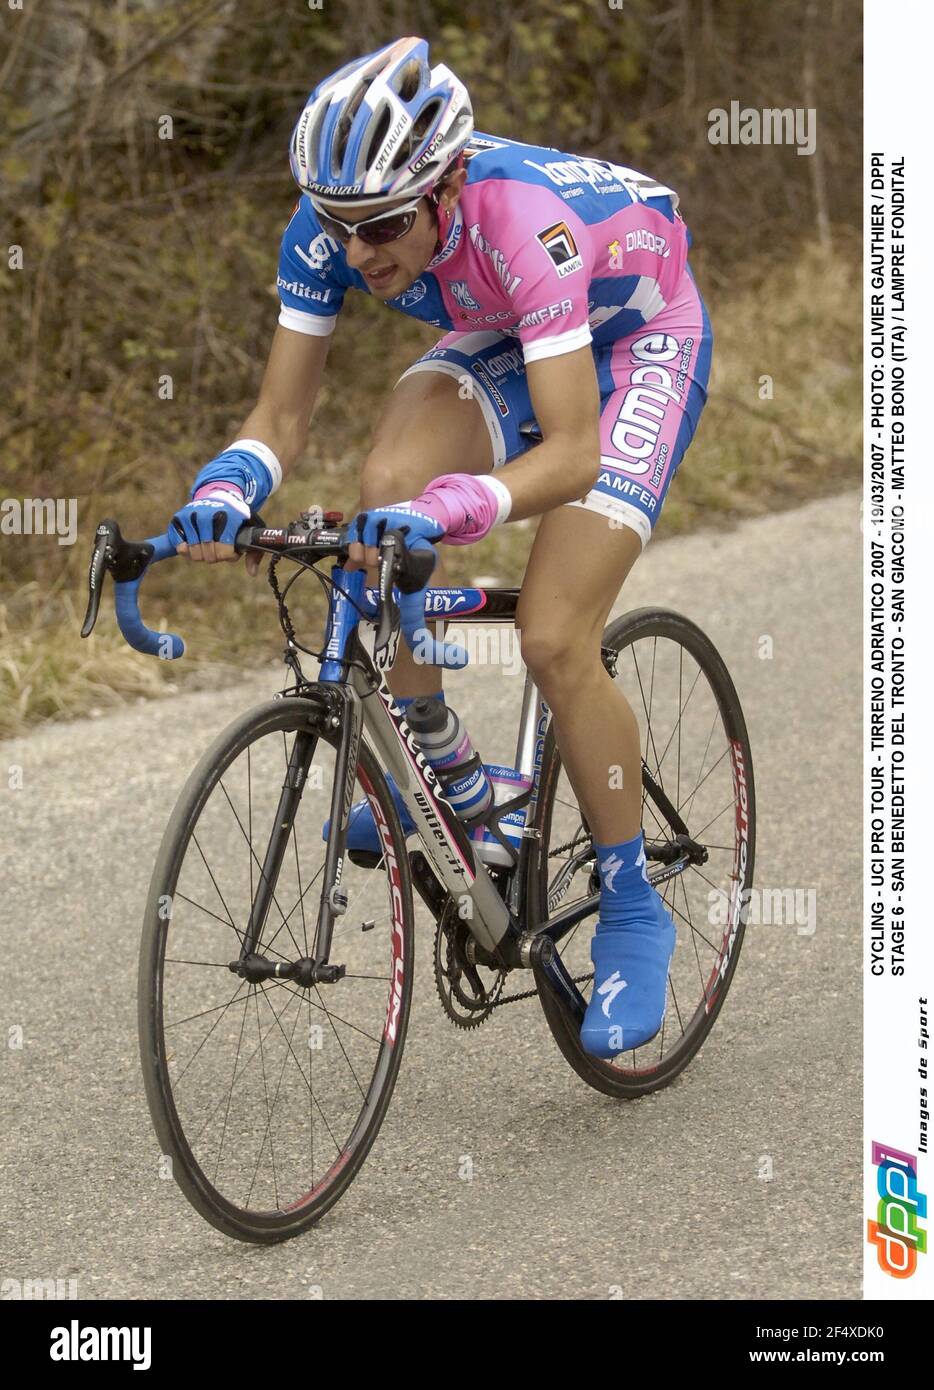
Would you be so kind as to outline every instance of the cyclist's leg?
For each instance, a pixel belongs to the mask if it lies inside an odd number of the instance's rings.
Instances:
[[[600,476],[588,497],[545,516],[536,537],[521,598],[519,619],[525,660],[553,711],[560,752],[578,799],[592,827],[601,881],[599,924],[591,948],[596,980],[581,1035],[586,1050],[605,1058],[648,1041],[661,1027],[667,994],[667,973],[676,937],[671,917],[647,879],[641,824],[641,767],[639,729],[633,710],[602,667],[599,638],[611,606],[657,519],[668,485],[692,437],[705,400],[711,341],[709,324],[693,281],[687,276],[682,294],[642,331],[621,340],[597,359],[602,391]]]
[[[515,381],[521,364],[521,350],[499,333],[447,334],[433,349],[406,371],[397,383],[379,419],[362,472],[360,506],[366,508],[413,498],[434,478],[446,472],[484,473],[503,463],[514,442],[504,434],[503,409],[509,418],[509,406],[495,386],[490,390],[491,378],[484,365],[491,357],[505,357]],[[405,643],[400,643],[389,682],[396,697],[436,694],[441,687],[441,668],[417,664]],[[445,584],[442,546],[431,584]]]
[[[598,844],[630,839],[640,830],[641,796],[640,736],[634,713],[601,660],[601,639],[608,615],[642,547],[639,535],[627,525],[612,529],[608,517],[569,505],[547,514],[540,523],[523,583],[518,613],[523,659],[553,712],[556,736],[567,773]]]
[[[432,479],[447,471],[477,473],[489,471],[492,465],[489,437],[476,401],[461,397],[456,379],[434,371],[404,376],[396,386],[377,425],[361,478],[360,508],[379,506],[416,497]],[[417,664],[405,642],[401,642],[388,682],[397,698],[434,694],[441,688],[441,669]],[[439,547],[439,560],[432,577],[433,586],[447,583],[442,551]],[[368,577],[375,583],[375,573]]]
[[[398,381],[378,421],[360,479],[360,498],[356,510],[410,500],[441,473],[489,473],[494,456],[480,405],[461,389],[455,375],[438,371],[417,371],[418,363]],[[415,698],[419,695],[438,695],[442,688],[442,667],[417,663],[406,644],[400,641],[388,680],[395,699]],[[356,803],[350,811],[350,832],[346,845],[351,853],[369,853],[377,859],[381,843],[370,808],[365,801]],[[415,828],[392,780],[388,778],[406,836]],[[442,546],[431,580],[433,586],[446,584]],[[331,831],[331,821],[326,820],[322,832],[326,841]],[[375,570],[367,570],[367,582],[378,582]],[[441,624],[434,624],[436,635],[441,635]]]
[[[693,434],[706,398],[711,346],[709,323],[692,277],[686,276],[683,293],[648,325],[596,354],[601,388],[601,468],[598,482],[585,498],[544,517],[534,543],[520,601],[523,655],[555,715],[555,729],[565,766],[599,843],[609,844],[634,837],[640,830],[641,764],[638,727],[632,710],[601,664],[600,637],[610,609],[644,544],[649,540],[670,483]],[[622,778],[609,776],[608,762],[621,765]],[[591,717],[595,707],[604,710],[601,721]]]
[[[411,499],[434,478],[446,472],[483,473],[504,462],[511,448],[519,450],[518,431],[514,440],[505,438],[503,420],[510,425],[516,417],[492,381],[510,369],[514,391],[527,397],[520,349],[495,332],[449,335],[405,373],[396,386],[378,422],[361,477],[360,509]],[[400,641],[388,682],[396,699],[438,694],[442,687],[442,668],[416,663],[406,644]],[[364,802],[352,808],[348,850],[378,856],[381,842],[371,812]],[[393,787],[406,835],[414,828]],[[446,583],[443,567],[439,562],[432,577],[433,586]],[[489,371],[482,363],[492,356],[496,359]],[[330,822],[324,825],[324,838],[330,834]]]

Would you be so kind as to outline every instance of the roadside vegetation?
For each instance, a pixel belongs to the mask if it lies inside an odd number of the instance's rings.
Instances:
[[[623,12],[601,5],[540,0],[510,7],[368,1],[332,12],[238,0],[182,6],[162,0],[51,0],[0,20],[0,186],[9,268],[0,278],[0,367],[6,388],[0,426],[0,498],[76,498],[77,544],[60,547],[55,537],[0,533],[0,735],[188,686],[235,679],[237,670],[275,656],[282,648],[269,588],[232,565],[207,573],[180,562],[158,566],[146,583],[143,606],[150,625],[182,632],[189,646],[183,662],[167,664],[137,655],[121,644],[106,599],[93,639],[79,640],[88,554],[97,520],[112,515],[132,538],[163,530],[198,467],[232,437],[255,399],[277,312],[275,282],[278,241],[294,201],[285,150],[292,123],[312,82],[342,61],[404,32],[425,34],[472,88],[479,127],[644,167],[678,188],[695,244],[693,263],[716,332],[710,402],[659,525],[658,536],[729,524],[856,484],[860,475],[860,253],[859,5],[795,0],[751,7],[742,0],[674,0],[662,16],[649,0],[628,0]],[[266,509],[267,520],[284,522],[312,503],[351,511],[370,426],[398,374],[434,340],[434,331],[349,295],[302,466]],[[802,158],[791,148],[711,146],[705,114],[740,93],[748,106],[819,106],[818,154]],[[449,549],[452,576],[519,583],[535,529],[525,523],[504,528],[478,547]],[[313,580],[296,609],[309,644],[320,634],[322,599]],[[836,60],[813,96],[818,55],[832,49]],[[456,441],[443,441],[438,472],[456,469]]]

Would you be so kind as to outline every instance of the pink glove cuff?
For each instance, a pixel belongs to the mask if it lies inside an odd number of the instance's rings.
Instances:
[[[409,504],[412,508],[432,517],[446,531],[443,540],[450,544],[469,544],[478,541],[487,535],[493,527],[508,518],[512,499],[506,486],[498,479],[467,474],[448,474],[435,479],[429,484],[423,493]]]
[[[242,503],[244,502],[244,494],[238,484],[222,480],[215,480],[204,484],[196,490],[192,497],[193,502],[209,496],[216,498],[219,494],[228,493],[232,495],[233,499]]]

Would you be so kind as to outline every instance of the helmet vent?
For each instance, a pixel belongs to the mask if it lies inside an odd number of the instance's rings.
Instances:
[[[406,102],[411,101],[417,93],[421,85],[422,63],[417,59],[412,59],[401,68],[393,83],[394,88],[402,100]]]
[[[340,118],[335,135],[333,146],[333,163],[332,174],[334,178],[338,178],[344,159],[348,140],[355,116],[360,105],[364,98],[369,81],[365,81],[352,95],[348,100]]]
[[[397,171],[407,162],[417,154],[425,137],[434,124],[443,106],[443,102],[439,100],[430,103],[419,115],[415,122],[409,137],[395,154],[389,167],[393,171]]]
[[[390,162],[389,168],[390,172],[396,172],[405,164],[416,147],[415,143],[410,138],[405,140]]]
[[[428,104],[415,121],[412,132],[413,146],[417,147],[434,123],[439,115],[443,105],[442,100],[437,100]]]
[[[390,109],[384,106],[379,116],[375,126],[373,135],[369,143],[366,165],[368,166],[379,152],[386,138],[390,123]]]

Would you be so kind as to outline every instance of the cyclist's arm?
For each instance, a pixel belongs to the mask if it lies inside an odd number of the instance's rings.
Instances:
[[[510,520],[531,517],[585,496],[599,476],[600,398],[589,329],[589,294],[595,251],[588,228],[554,191],[516,178],[499,181],[483,207],[490,227],[489,236],[505,257],[511,282],[507,294],[519,319],[518,331],[533,410],[544,441],[496,473],[512,494]]]
[[[271,449],[286,476],[305,448],[310,420],[323,374],[330,338],[291,330],[280,325],[276,329],[257,402],[238,432],[236,439],[255,440]],[[232,545],[217,541],[196,545],[179,544],[178,552],[209,563],[234,560],[238,557]],[[251,554],[247,556],[247,572],[254,576],[258,571],[262,557]]]
[[[512,499],[509,520],[517,520],[540,514],[584,496],[598,479],[600,460],[600,397],[591,346],[526,363],[526,371],[532,404],[544,441],[495,473],[509,489]]]
[[[330,340],[346,289],[331,264],[338,245],[322,232],[307,199],[300,199],[281,238],[277,281],[281,312],[257,402],[233,442],[198,473],[191,503],[173,517],[173,525],[193,542],[180,544],[177,549],[195,559],[210,562],[237,558],[231,541],[237,519],[250,505],[258,508],[297,461],[305,446],[310,418],[319,389]],[[206,540],[209,521],[217,540]]]
[[[308,199],[300,198],[281,238],[277,278],[281,312],[256,407],[242,426],[241,438],[257,438],[272,447],[286,476],[306,445],[309,421],[318,393],[328,349],[346,289],[333,261],[340,247],[322,231]]]
[[[307,442],[309,423],[320,386],[331,338],[293,331],[280,325],[276,329],[256,405],[245,420],[236,437],[259,440],[271,449],[279,461],[285,477],[302,453]]]

